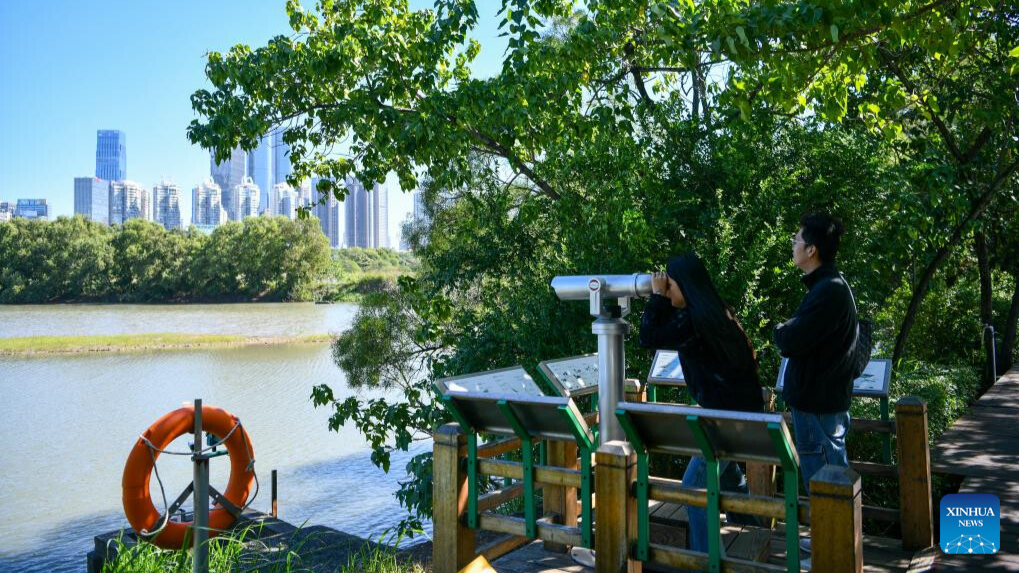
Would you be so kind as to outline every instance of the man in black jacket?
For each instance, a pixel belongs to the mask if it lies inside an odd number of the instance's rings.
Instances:
[[[801,217],[799,231],[793,239],[793,260],[804,273],[803,279],[808,291],[793,317],[775,328],[774,339],[783,356],[788,358],[784,379],[783,397],[791,409],[802,478],[809,491],[809,479],[826,464],[848,466],[845,441],[850,427],[849,409],[853,384],[853,356],[857,335],[857,319],[855,306],[849,286],[836,268],[835,259],[843,229],[839,221],[824,213],[812,213]]]

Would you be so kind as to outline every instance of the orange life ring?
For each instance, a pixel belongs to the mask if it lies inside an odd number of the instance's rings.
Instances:
[[[155,459],[160,455],[158,451],[151,451],[148,445],[140,436],[128,457],[122,480],[122,500],[126,516],[135,532],[150,531],[158,525],[162,516],[152,502],[149,485]],[[223,495],[235,506],[242,507],[246,502],[254,480],[254,468],[248,466],[254,457],[251,441],[243,426],[239,426],[223,444],[229,453],[231,469],[228,485]],[[184,434],[194,432],[194,405],[189,405],[164,415],[147,429],[142,436],[159,450],[163,450],[175,439]],[[221,408],[202,406],[203,431],[211,433],[222,441],[239,422],[238,418]],[[150,541],[163,549],[181,549],[186,539],[192,539],[190,532],[192,522],[170,522]],[[209,511],[210,538],[233,524],[235,517],[218,504]]]

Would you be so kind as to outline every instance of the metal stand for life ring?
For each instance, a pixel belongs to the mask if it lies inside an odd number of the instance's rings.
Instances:
[[[179,506],[190,492],[193,492],[193,503],[194,513],[192,530],[194,534],[193,545],[193,573],[209,573],[208,558],[209,506],[208,501],[210,497],[220,504],[239,519],[242,511],[209,484],[209,459],[229,454],[225,447],[222,451],[216,451],[217,442],[212,444],[213,450],[207,454],[203,450],[202,399],[195,399],[194,404],[195,411],[194,420],[194,429],[195,441],[191,444],[193,467],[193,481],[173,505]]]

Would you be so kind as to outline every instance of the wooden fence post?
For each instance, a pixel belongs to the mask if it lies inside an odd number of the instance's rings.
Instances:
[[[776,481],[777,465],[748,462],[746,466],[746,477],[749,494],[767,497],[774,497],[776,489]],[[762,396],[764,400],[764,412],[774,412],[774,394],[769,388],[762,388]],[[760,518],[766,527],[774,529],[777,519]]]
[[[625,399],[626,402],[646,402],[646,394],[647,384],[642,384],[640,380],[636,379],[627,379],[624,381]]]
[[[631,493],[631,486],[636,478],[636,452],[629,442],[613,440],[604,444],[596,451],[595,486],[597,505],[597,517],[595,534],[596,566],[597,573],[641,573],[643,563],[629,558],[631,541],[636,539],[636,499]]]
[[[433,436],[433,558],[432,569],[434,573],[456,573],[475,558],[475,531],[467,527],[460,518],[466,509],[468,501],[467,473],[462,464],[459,452],[466,442],[466,437],[458,424],[450,423],[440,427]]]
[[[578,520],[577,488],[572,487],[545,485],[543,489],[543,498],[544,516],[554,514],[558,516],[558,523],[576,528]],[[548,465],[570,469],[579,469],[578,448],[577,442],[556,440],[547,442],[547,449]],[[563,552],[567,551],[567,546],[545,540],[544,547],[547,551]]]
[[[908,396],[899,399],[896,405],[896,425],[902,538],[904,549],[914,551],[933,546],[933,508],[931,496],[931,467],[929,443],[927,408],[925,401],[916,397]]]
[[[829,573],[859,573],[863,571],[862,514],[861,480],[859,474],[850,468],[826,465],[810,479],[811,549],[811,570]]]

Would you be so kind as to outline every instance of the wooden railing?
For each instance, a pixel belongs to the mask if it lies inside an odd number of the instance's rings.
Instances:
[[[908,396],[897,401],[895,422],[856,419],[852,430],[897,433],[898,465],[851,462],[852,470],[827,466],[811,480],[812,499],[801,498],[797,510],[801,520],[810,520],[813,543],[812,559],[814,571],[862,571],[862,517],[901,521],[904,549],[917,550],[933,545],[930,455],[928,444],[926,403]],[[493,509],[522,495],[523,487],[517,484],[484,494],[478,499],[479,528],[510,535],[478,549],[475,543],[475,531],[466,526],[465,513],[467,509],[466,437],[457,424],[446,424],[434,435],[433,486],[433,572],[455,573],[480,556],[492,560],[528,542],[524,519],[492,513]],[[598,571],[640,571],[640,562],[633,559],[631,551],[637,535],[637,516],[634,483],[636,476],[636,454],[628,442],[608,442],[597,450],[593,466],[598,517],[595,534]],[[579,543],[577,491],[581,480],[576,443],[548,441],[548,464],[534,466],[534,481],[543,487],[543,517],[538,521],[535,538],[545,541],[547,549],[560,550]],[[723,493],[720,497],[720,509],[778,519],[786,517],[785,501],[770,491],[772,466],[750,463],[748,470],[749,495]],[[523,474],[522,463],[494,459],[521,447],[516,438],[478,446],[479,474],[520,480]],[[898,476],[900,484],[900,510],[862,506],[860,474]],[[679,481],[650,477],[649,498],[656,500],[706,508],[706,489],[684,487]],[[649,560],[669,566],[707,569],[706,556],[697,552],[651,544]],[[722,571],[786,571],[784,567],[726,558]]]

